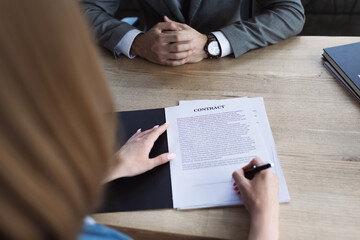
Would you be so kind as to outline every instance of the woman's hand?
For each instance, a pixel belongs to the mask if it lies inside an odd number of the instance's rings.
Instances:
[[[167,123],[160,126],[157,125],[150,129],[143,132],[139,129],[120,149],[115,155],[115,163],[111,168],[105,179],[105,183],[121,177],[128,177],[138,175],[150,170],[175,158],[175,154],[171,153],[165,153],[158,156],[154,158],[149,159],[149,154],[155,142],[161,134],[165,132],[168,127]]]
[[[236,170],[233,174],[233,177],[236,183],[234,190],[239,192],[246,208],[250,214],[251,220],[251,225],[249,239],[278,239],[279,235],[279,221],[278,184],[278,177],[272,173],[270,169],[264,170],[258,173],[250,180],[245,177],[244,170],[251,168],[255,165],[257,166],[265,164],[260,158],[255,158],[247,165],[241,169]]]

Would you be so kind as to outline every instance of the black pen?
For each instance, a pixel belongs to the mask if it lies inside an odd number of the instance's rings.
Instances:
[[[245,177],[250,179],[251,178],[257,173],[263,170],[268,169],[268,168],[273,167],[273,163],[269,163],[259,166],[253,166],[253,168],[248,169],[244,171]]]

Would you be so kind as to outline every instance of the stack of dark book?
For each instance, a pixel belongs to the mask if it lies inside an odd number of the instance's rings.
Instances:
[[[345,45],[329,48],[325,48],[323,55],[325,59],[325,66],[334,76],[338,80],[354,95],[356,99],[360,101],[360,43],[354,43],[352,44]]]

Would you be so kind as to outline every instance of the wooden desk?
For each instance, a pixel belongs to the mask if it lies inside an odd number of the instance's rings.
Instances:
[[[263,96],[268,116],[291,198],[290,203],[280,205],[280,231],[281,239],[359,239],[360,233],[360,104],[323,68],[321,55],[323,48],[360,41],[360,37],[296,37],[272,46],[250,52],[237,59],[228,57],[216,60],[206,60],[199,63],[174,68],[155,65],[139,58],[132,60],[122,58],[115,60],[108,53],[103,59],[105,70],[115,99],[117,111],[165,107],[177,105],[179,100],[204,99],[219,99],[246,96],[253,97]],[[93,215],[95,219],[102,223],[130,228],[226,239],[246,239],[248,234],[249,220],[246,210],[242,207],[221,208],[190,210],[186,211],[168,210],[129,212]]]

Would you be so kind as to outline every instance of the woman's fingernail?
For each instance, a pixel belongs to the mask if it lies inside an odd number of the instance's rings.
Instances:
[[[236,194],[240,195],[240,191],[237,191]]]
[[[236,191],[240,190],[236,187],[234,187],[234,190]]]
[[[140,127],[137,131],[137,132],[141,132],[141,128]]]
[[[160,125],[156,125],[152,128],[158,128],[159,126]]]
[[[234,181],[233,186],[236,186],[236,183]]]
[[[163,124],[166,125],[168,126],[170,124],[167,122]]]
[[[175,158],[176,156],[177,155],[173,153],[169,153],[167,157],[169,161],[170,160],[171,160]]]

